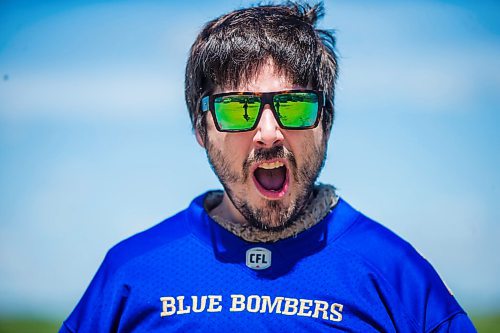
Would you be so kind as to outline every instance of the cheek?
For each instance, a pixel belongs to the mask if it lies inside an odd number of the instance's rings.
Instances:
[[[250,153],[252,146],[252,132],[231,133],[219,132],[218,133],[221,145],[225,151],[225,155],[227,155],[232,159],[240,158],[242,156],[246,159]]]
[[[316,150],[313,148],[319,147],[322,143],[322,131],[316,131],[317,128],[313,130],[297,131],[292,132],[294,133],[289,133],[288,140],[291,150],[297,159],[304,159],[305,156],[308,156]]]
[[[314,128],[312,132],[314,139],[315,144],[319,147],[319,146],[323,145],[324,141],[324,137],[325,133],[324,133],[322,128],[321,123],[315,128]]]
[[[227,141],[227,133],[223,132],[219,132],[215,126],[214,120],[211,113],[208,113],[206,117],[206,128],[207,138],[209,142],[210,142],[212,146],[223,152],[226,150],[225,145]]]
[[[208,139],[211,145],[218,150],[227,158],[228,162],[236,162],[241,164],[249,156],[252,145],[252,136],[246,132],[240,133],[234,133],[220,132],[214,127],[213,122],[209,125],[207,120],[207,133]]]

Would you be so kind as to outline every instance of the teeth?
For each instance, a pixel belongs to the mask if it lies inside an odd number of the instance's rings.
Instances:
[[[277,161],[276,162],[268,163],[263,163],[259,165],[259,168],[268,169],[273,169],[278,168],[284,166],[284,163]]]

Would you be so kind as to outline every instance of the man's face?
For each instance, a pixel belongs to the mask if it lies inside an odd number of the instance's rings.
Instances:
[[[320,171],[325,158],[326,140],[321,124],[315,128],[306,130],[285,130],[279,126],[269,105],[265,105],[259,122],[255,130],[235,133],[219,132],[216,128],[211,113],[207,113],[207,139],[204,145],[210,162],[225,190],[223,201],[218,208],[218,214],[235,222],[244,222],[245,220],[258,227],[268,229],[283,227],[297,216],[310,198],[313,185]],[[250,83],[238,87],[237,91],[266,92],[306,88],[293,85],[282,75],[275,73],[271,64],[263,67]],[[218,87],[214,93],[230,91],[222,87]]]

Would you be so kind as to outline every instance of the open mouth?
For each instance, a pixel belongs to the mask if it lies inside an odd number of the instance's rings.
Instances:
[[[288,189],[288,171],[286,165],[281,161],[275,161],[271,162],[266,162],[259,164],[253,173],[253,179],[256,186],[260,193],[267,198],[276,199],[283,197]]]

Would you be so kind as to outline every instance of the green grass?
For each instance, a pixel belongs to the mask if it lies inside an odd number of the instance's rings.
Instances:
[[[53,333],[58,332],[62,322],[56,321],[51,321],[39,319],[17,318],[0,318],[0,333]]]
[[[500,332],[500,312],[499,314],[483,316],[471,316],[471,318],[476,328],[479,333],[496,333]]]
[[[17,318],[0,318],[0,333],[52,333],[57,332],[62,322],[58,321],[51,321],[35,319]],[[500,333],[500,312],[499,314],[483,316],[472,316],[472,319],[479,333]]]

